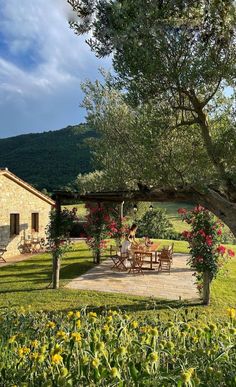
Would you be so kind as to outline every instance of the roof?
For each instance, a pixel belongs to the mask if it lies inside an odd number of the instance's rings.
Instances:
[[[55,202],[48,196],[39,191],[32,186],[15,175],[6,168],[2,169],[1,167],[0,169],[0,175],[4,175],[5,176],[11,180],[18,184],[27,190],[41,199],[52,205],[55,205]]]

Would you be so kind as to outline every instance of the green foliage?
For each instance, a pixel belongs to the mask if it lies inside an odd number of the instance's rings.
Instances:
[[[156,209],[151,210],[153,211],[147,211],[139,221],[138,219],[137,226],[138,224],[137,236],[148,236],[151,238],[158,238],[163,239],[169,236],[171,231],[172,233],[173,231],[173,227],[168,219],[168,218],[165,211]]]
[[[235,340],[236,326],[235,316],[236,310],[231,308],[228,312],[229,316],[228,323],[218,321],[200,320],[198,314],[193,311],[186,313],[177,313],[172,320],[166,321],[159,319],[148,319],[140,322],[123,313],[118,313],[114,310],[98,314],[93,311],[70,311],[66,314],[50,315],[42,312],[36,313],[30,313],[22,309],[18,311],[5,311],[1,314],[0,327],[1,331],[0,354],[0,370],[1,382],[5,386],[26,384],[30,387],[47,386],[70,386],[77,385],[86,386],[90,385],[103,386],[125,385],[129,386],[148,385],[195,386],[199,385],[213,387],[217,385],[234,387],[236,368],[235,360],[236,352]]]
[[[50,218],[49,223],[46,230],[47,238],[49,244],[49,248],[51,249],[53,257],[57,259],[61,258],[70,248],[69,244],[70,242],[69,240],[70,232],[76,222],[78,222],[77,209],[74,207],[71,211],[65,208],[59,212],[55,209],[51,210],[49,218]]]
[[[91,156],[86,142],[88,138],[95,135],[94,131],[89,130],[85,125],[79,125],[77,126],[70,126],[64,129],[42,133],[22,135],[10,138],[0,139],[0,165],[3,167],[8,167],[8,169],[29,183],[40,189],[44,189],[51,191],[67,186],[74,181],[79,172],[86,173],[91,170]]]

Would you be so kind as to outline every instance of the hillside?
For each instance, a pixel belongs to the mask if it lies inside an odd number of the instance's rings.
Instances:
[[[90,154],[89,150],[84,140],[89,137],[94,136],[94,132],[88,129],[83,124],[76,126],[69,126],[61,130],[32,134],[21,135],[4,139],[0,139],[0,167],[6,167],[12,172],[24,180],[25,180],[39,189],[45,188],[49,191],[55,190],[67,185],[74,180],[78,173],[85,173],[91,171]]]

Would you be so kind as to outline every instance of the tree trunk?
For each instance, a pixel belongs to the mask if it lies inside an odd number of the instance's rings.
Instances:
[[[205,305],[209,305],[210,301],[210,284],[211,282],[210,273],[207,271],[203,273],[203,304]]]
[[[53,254],[53,279],[52,277],[53,285],[53,289],[58,289],[59,287],[59,283],[60,267],[60,258],[55,254]]]
[[[97,250],[96,255],[96,262],[94,263],[99,264],[100,264],[101,253],[100,250]]]

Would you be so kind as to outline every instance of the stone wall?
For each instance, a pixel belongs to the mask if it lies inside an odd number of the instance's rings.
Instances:
[[[3,244],[7,246],[7,251],[4,255],[4,258],[20,254],[20,247],[26,238],[27,239],[33,237],[42,238],[46,238],[45,229],[49,221],[49,213],[51,209],[51,205],[44,200],[38,197],[19,184],[13,181],[6,176],[0,174],[0,245]],[[19,235],[10,236],[10,213],[14,214],[19,213],[20,222],[20,228]],[[31,213],[39,213],[39,233],[34,233],[31,229]]]

